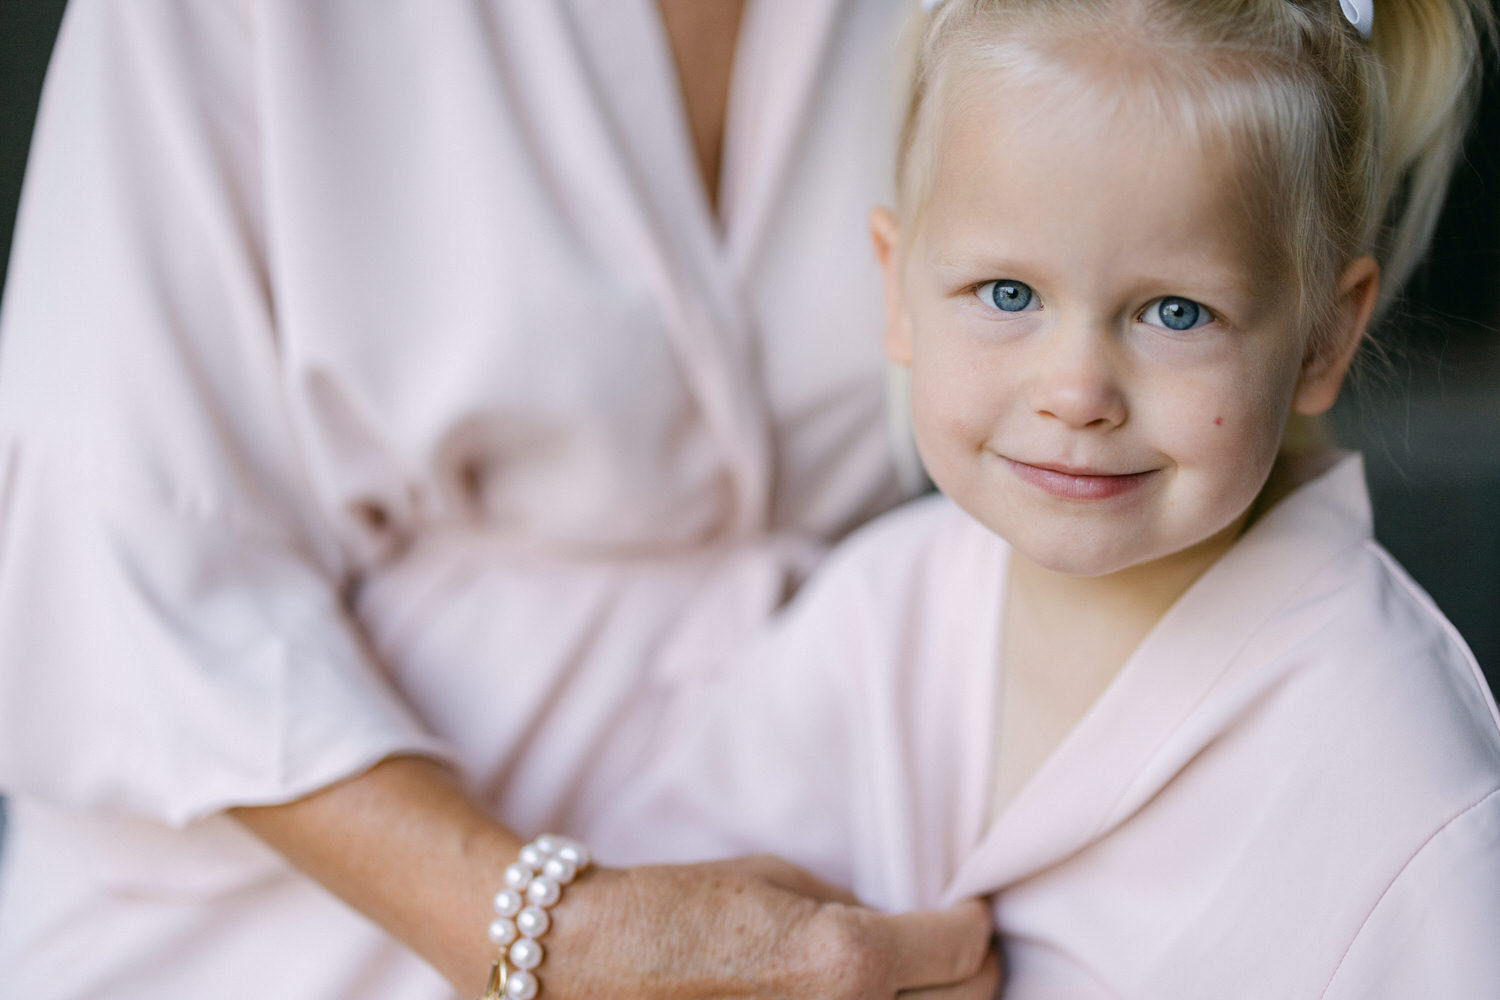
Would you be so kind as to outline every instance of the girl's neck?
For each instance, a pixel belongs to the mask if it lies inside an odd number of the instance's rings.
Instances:
[[[1248,513],[1208,540],[1165,559],[1101,577],[1085,578],[1049,571],[1013,551],[1009,564],[1000,654],[992,817],[998,816],[1115,677],[1142,640],[1188,587],[1228,549],[1250,518]]]
[[[1163,558],[1098,577],[1083,577],[1056,572],[1037,565],[1019,553],[1012,553],[1007,591],[1011,605],[1024,605],[1033,624],[1044,635],[1101,641],[1111,647],[1132,651],[1190,585],[1230,547],[1249,522],[1250,510],[1223,530],[1196,545]]]

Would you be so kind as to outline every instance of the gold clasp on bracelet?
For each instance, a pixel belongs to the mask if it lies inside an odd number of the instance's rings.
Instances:
[[[496,959],[492,966],[486,990],[479,1000],[504,1000],[504,988],[508,975],[508,965],[502,957]]]

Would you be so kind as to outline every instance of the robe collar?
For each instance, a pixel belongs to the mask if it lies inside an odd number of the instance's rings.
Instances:
[[[1245,685],[1238,696],[1204,710],[1211,691],[1235,665],[1236,655],[1257,630],[1292,598],[1296,590],[1339,554],[1373,537],[1373,523],[1360,456],[1342,453],[1331,467],[1302,485],[1267,512],[1179,598],[1138,647],[1109,686],[986,832],[971,827],[974,846],[943,894],[946,902],[990,893],[1053,866],[1107,834],[1148,802],[1257,695],[1255,684]],[[980,745],[971,741],[971,752],[992,756],[994,718],[991,714]],[[988,663],[998,663],[998,634],[990,637]]]
[[[828,49],[849,0],[749,0],[742,21],[725,135],[720,204],[726,262],[737,272],[748,266],[765,235],[788,170],[808,126],[808,118],[828,63]]]
[[[558,6],[557,30],[577,55],[571,71],[556,74],[571,103],[584,112],[576,141],[598,199],[662,306],[668,337],[682,361],[684,377],[722,451],[736,500],[730,532],[743,535],[761,532],[769,522],[774,467],[769,409],[760,380],[754,326],[738,270],[764,233],[806,121],[839,14],[851,0],[748,0],[738,44],[726,128],[721,204],[727,228],[722,234],[703,191],[669,44],[653,0],[570,0]]]

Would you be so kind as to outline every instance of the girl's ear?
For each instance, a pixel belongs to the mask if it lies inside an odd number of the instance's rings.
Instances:
[[[884,341],[886,355],[893,363],[909,367],[912,357],[912,339],[910,322],[906,307],[902,277],[900,227],[894,215],[886,207],[876,207],[870,214],[870,231],[875,254],[882,272],[886,318]]]
[[[1324,349],[1308,352],[1293,399],[1293,411],[1306,416],[1325,413],[1335,402],[1346,373],[1366,333],[1378,299],[1380,276],[1379,265],[1372,257],[1360,257],[1348,264],[1339,278],[1333,323]]]

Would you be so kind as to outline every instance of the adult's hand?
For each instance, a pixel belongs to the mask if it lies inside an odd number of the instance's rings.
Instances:
[[[888,915],[857,905],[849,895],[774,857],[755,857],[692,865],[593,870],[570,888],[557,908],[545,945],[548,956],[543,978],[549,995],[561,998],[609,997],[624,1000],[691,1000],[736,996],[761,1000],[889,1000],[897,995],[925,1000],[991,1000],[1000,976],[991,945],[989,910],[976,901],[945,910]]]
[[[697,865],[590,870],[565,891],[543,943],[547,957],[538,974],[552,1000],[750,998],[762,1000],[888,1000],[899,994],[922,1000],[990,1000],[997,980],[987,908],[976,902],[941,911],[888,915],[858,906],[848,895],[775,858],[750,858]],[[233,809],[232,815],[300,868],[428,960],[466,997],[481,994],[495,950],[485,937],[492,895],[522,842],[467,798],[453,775],[437,763],[415,758],[391,758],[366,773],[289,804]]]

